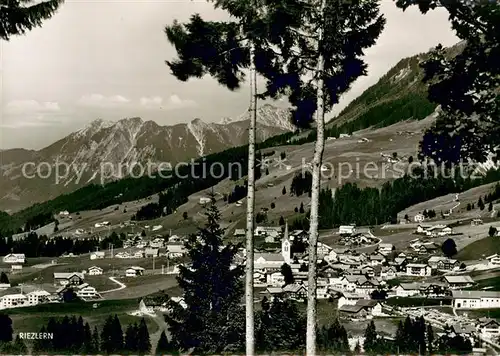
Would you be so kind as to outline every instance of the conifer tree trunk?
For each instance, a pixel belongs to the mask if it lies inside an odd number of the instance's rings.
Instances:
[[[257,113],[257,89],[255,61],[255,44],[250,40],[250,92],[251,96],[250,101],[249,116],[249,133],[248,156],[248,176],[246,238],[246,280],[245,289],[246,311],[246,355],[250,356],[254,355],[255,342],[254,319],[254,285],[253,281],[254,267],[254,246],[253,242],[254,226],[255,188],[255,144]]]
[[[317,278],[317,252],[318,234],[319,212],[319,200],[321,176],[321,167],[325,143],[324,138],[324,80],[323,76],[324,66],[324,58],[322,48],[322,44],[324,27],[322,23],[319,29],[318,50],[319,55],[317,69],[318,80],[317,81],[317,99],[316,124],[317,136],[313,160],[310,220],[309,245],[308,293],[307,300],[307,319],[306,342],[306,356],[316,356],[316,320]],[[321,0],[320,14],[323,16],[326,0]]]

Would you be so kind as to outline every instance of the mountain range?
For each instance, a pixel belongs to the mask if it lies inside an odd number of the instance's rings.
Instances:
[[[155,167],[166,167],[226,149],[248,143],[248,112],[234,118],[225,118],[217,123],[207,123],[198,118],[186,123],[169,126],[161,126],[153,121],[145,121],[139,117],[128,118],[113,122],[97,119],[81,129],[40,150],[11,149],[0,151],[0,210],[17,210],[37,202],[48,200],[60,194],[66,193],[88,184],[104,182],[131,174],[140,174],[143,168],[147,174],[147,169],[155,170]],[[266,104],[257,109],[257,138],[258,142],[278,134],[293,130],[289,110]]]

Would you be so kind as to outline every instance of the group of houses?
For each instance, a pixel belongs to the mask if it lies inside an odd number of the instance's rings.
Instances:
[[[449,226],[440,224],[436,225],[427,225],[419,224],[416,230],[416,234],[424,235],[430,237],[441,237],[451,235],[453,234],[453,229]]]
[[[462,273],[464,266],[460,261],[441,255],[439,246],[431,242],[420,242],[416,238],[405,251],[396,251],[392,244],[378,243],[375,250],[370,253],[357,252],[348,248],[333,248],[323,243],[318,243],[318,261],[317,298],[322,299],[331,298],[338,299],[339,312],[352,318],[383,315],[382,301],[372,299],[375,292],[383,292],[384,298],[401,297],[452,298],[456,309],[487,308],[500,308],[500,292],[476,291],[467,291],[463,290],[475,285],[474,280],[468,275]],[[298,236],[307,240],[307,233],[297,231],[290,234],[286,223],[283,234],[275,233],[274,239],[281,238],[281,249],[273,252],[254,252],[254,284],[266,288],[262,293],[272,297],[278,296],[300,300],[304,300],[307,294],[307,284],[308,257],[307,252],[295,253],[293,245]],[[500,265],[500,255],[488,256],[488,263]],[[287,274],[291,273],[293,281],[285,282],[284,263],[289,266]],[[274,230],[257,228],[258,235],[272,235]],[[356,234],[355,226],[342,230],[347,236],[349,232]],[[398,283],[387,283],[397,277],[406,281]]]
[[[103,259],[107,256],[110,258],[129,259],[151,258],[156,257],[166,257],[172,259],[183,257],[187,252],[182,238],[173,235],[169,240],[169,242],[165,242],[163,238],[158,237],[152,240],[147,241],[143,241],[142,238],[138,240],[126,240],[123,247],[126,250],[115,253],[111,255],[111,252],[99,251],[92,252],[90,255],[90,260]]]

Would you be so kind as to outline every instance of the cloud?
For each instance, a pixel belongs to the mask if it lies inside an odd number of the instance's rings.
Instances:
[[[57,112],[61,110],[57,102],[39,102],[35,100],[15,100],[8,103],[7,102],[6,109],[9,112],[18,113],[23,112],[23,113],[46,112]]]
[[[182,99],[178,96],[174,94],[169,97],[168,102],[168,106],[174,108],[180,108],[191,107],[196,106],[196,102],[192,100],[186,99]]]
[[[77,103],[84,106],[99,107],[115,107],[121,105],[126,104],[130,102],[130,100],[120,95],[109,96],[107,97],[101,94],[91,94],[89,95],[85,95],[80,98]]]
[[[181,99],[178,95],[174,94],[165,100],[159,96],[147,97],[143,97],[139,100],[141,106],[150,109],[163,109],[168,110],[185,108],[197,106],[196,102],[192,100],[188,99]]]
[[[160,96],[156,96],[154,97],[144,97],[140,98],[140,102],[141,106],[148,107],[148,108],[151,107],[157,108],[161,107],[161,106],[163,102],[163,98],[159,97]]]

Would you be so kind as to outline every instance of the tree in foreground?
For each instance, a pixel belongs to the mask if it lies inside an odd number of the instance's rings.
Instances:
[[[17,1],[2,1],[0,5],[0,39],[2,40],[9,41],[12,36],[22,35],[36,27],[41,27],[43,20],[50,19],[65,0],[51,0],[39,1],[19,0]]]
[[[265,2],[259,0],[251,1],[214,0],[215,7],[227,11],[232,17],[231,21],[204,21],[198,14],[191,17],[189,23],[183,24],[176,22],[171,26],[166,26],[166,33],[169,41],[175,46],[179,59],[167,63],[174,75],[180,80],[185,81],[193,77],[201,77],[207,74],[217,79],[220,84],[231,90],[237,90],[245,79],[244,69],[249,69],[250,88],[248,158],[247,212],[246,219],[246,282],[245,286],[246,304],[246,353],[251,356],[254,352],[254,320],[253,301],[254,297],[253,278],[253,245],[255,194],[255,181],[261,176],[260,167],[255,166],[256,158],[257,92],[257,73],[265,75],[279,62],[270,45],[271,41],[280,42],[280,35],[289,23],[287,18],[279,15],[286,1],[280,0]],[[266,174],[270,173],[266,168]]]
[[[171,343],[169,342],[167,337],[165,331],[162,331],[158,342],[156,348],[155,354],[158,355],[172,355],[177,354],[176,350],[174,349],[173,348]]]
[[[441,248],[444,255],[451,258],[453,256],[457,254],[457,247],[455,242],[453,239],[449,238],[450,239],[445,240],[442,245]]]
[[[490,154],[498,157],[500,142],[500,74],[500,2],[485,0],[470,1],[448,0],[396,0],[397,5],[404,9],[415,4],[424,14],[437,8],[443,8],[448,12],[451,25],[457,36],[463,41],[454,54],[440,45],[435,48],[429,59],[422,64],[425,74],[424,81],[430,84],[428,92],[430,100],[440,105],[441,110],[435,124],[425,134],[421,144],[421,154],[438,162],[453,163],[469,159],[478,162],[484,162]]]
[[[385,20],[379,13],[379,5],[377,0],[358,1],[341,1],[311,0],[305,4],[298,2],[287,8],[290,14],[300,11],[300,21],[296,27],[289,26],[289,33],[293,34],[289,39],[294,45],[277,46],[284,58],[288,58],[288,65],[272,68],[267,93],[274,97],[284,94],[289,94],[289,102],[297,108],[293,111],[293,121],[298,126],[309,127],[315,114],[316,142],[312,165],[312,181],[309,238],[309,261],[307,323],[307,354],[311,356],[315,355],[316,343],[316,273],[319,214],[320,177],[325,143],[324,132],[325,116],[339,100],[341,95],[348,90],[353,82],[360,76],[365,75],[367,67],[362,58],[365,49],[374,45],[384,26]]]
[[[169,325],[173,346],[180,352],[191,352],[197,354],[212,354],[224,352],[241,352],[244,344],[244,310],[240,304],[243,294],[243,287],[241,279],[243,272],[243,266],[233,266],[233,262],[239,246],[231,244],[223,245],[222,237],[225,231],[219,225],[220,215],[213,196],[212,201],[206,211],[207,222],[204,228],[199,229],[198,236],[192,235],[185,244],[191,262],[189,266],[180,266],[177,281],[182,291],[186,309],[178,303],[171,303],[172,313],[166,316],[166,320]]]
[[[289,352],[295,354],[299,354],[303,353],[305,342],[305,319],[303,315],[299,310],[297,302],[289,299],[283,299],[279,297],[275,297],[269,302],[266,298],[261,301],[262,310],[258,312],[257,317],[258,322],[256,344],[256,349],[263,354],[275,352]]]

